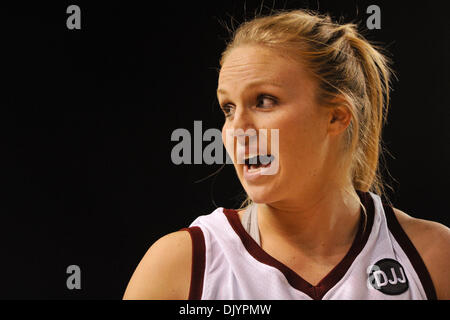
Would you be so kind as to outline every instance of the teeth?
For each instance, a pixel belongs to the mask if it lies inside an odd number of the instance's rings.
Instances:
[[[264,166],[269,164],[274,160],[274,156],[270,155],[255,155],[257,156],[252,156],[245,159],[245,166],[246,164],[249,168],[254,167],[259,167],[262,165]]]

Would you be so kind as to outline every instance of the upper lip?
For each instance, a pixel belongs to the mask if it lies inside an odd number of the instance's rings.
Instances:
[[[247,160],[254,157],[261,156],[271,156],[271,154],[270,153],[266,153],[264,154],[258,154],[246,155],[244,156],[244,160]]]
[[[260,150],[258,150],[258,144],[251,144],[253,145],[248,145],[244,148],[242,147],[238,147],[237,150],[236,155],[237,159],[246,160],[253,157],[258,156],[264,156],[271,155],[267,147],[267,152],[260,152]]]
[[[274,157],[270,154],[261,154],[251,157],[247,158],[246,157],[244,162],[246,165],[257,164],[267,164],[273,161]],[[252,161],[248,159],[250,159],[257,156],[260,158],[256,161],[258,162],[254,162]]]
[[[241,160],[242,164],[247,163],[248,160],[254,157],[261,156],[271,156],[271,154],[267,152],[265,153],[247,153],[246,151],[246,153],[238,155],[237,159],[239,160],[237,161]],[[240,163],[239,161],[238,163]]]
[[[237,163],[239,164],[243,164],[248,162],[248,159],[250,159],[254,157],[263,156],[271,156],[273,155],[269,152],[261,153],[252,153],[246,152],[243,154],[238,155],[237,159],[238,161]],[[240,159],[241,161],[240,163],[239,161]]]
[[[256,144],[252,144],[250,145],[246,145],[245,148],[242,146],[237,145],[236,151],[237,163],[240,163],[250,158],[258,155],[258,145]]]
[[[246,154],[245,153],[244,160],[247,160],[254,157],[259,156],[264,156],[269,154]]]

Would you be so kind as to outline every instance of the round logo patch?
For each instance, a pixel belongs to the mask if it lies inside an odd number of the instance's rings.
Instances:
[[[403,268],[400,263],[393,259],[386,258],[378,261],[373,265],[368,268],[368,285],[376,289],[385,294],[390,295],[398,295],[404,292],[409,288],[408,284],[408,280],[406,276]]]

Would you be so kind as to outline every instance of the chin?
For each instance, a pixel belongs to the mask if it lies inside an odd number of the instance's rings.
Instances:
[[[259,185],[261,186],[256,186],[246,187],[245,189],[248,196],[254,203],[270,203],[274,201],[275,190],[273,187],[265,185]]]
[[[279,178],[280,171],[274,175],[264,175],[255,179],[249,181],[244,178],[244,166],[240,166],[239,170],[237,170],[238,175],[241,183],[246,192],[248,197],[255,203],[270,203],[277,199],[275,198],[279,191],[279,188],[277,187]]]

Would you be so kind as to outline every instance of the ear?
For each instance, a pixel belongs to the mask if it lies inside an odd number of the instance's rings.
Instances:
[[[333,106],[329,109],[328,122],[328,133],[335,135],[342,133],[349,125],[352,118],[352,114],[349,108],[350,108],[348,104],[345,99],[341,97],[338,97],[333,100]]]

